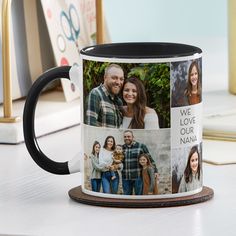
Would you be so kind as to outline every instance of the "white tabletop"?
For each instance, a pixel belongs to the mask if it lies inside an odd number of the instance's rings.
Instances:
[[[59,176],[48,173],[40,169],[33,161],[27,152],[24,144],[17,145],[0,145],[0,235],[37,235],[44,236],[61,235],[65,236],[76,235],[110,235],[114,236],[127,235],[143,236],[144,235],[189,235],[193,236],[210,235],[221,235],[223,234],[228,236],[236,234],[235,224],[236,212],[236,165],[217,166],[205,164],[203,165],[204,175],[204,185],[214,189],[215,195],[213,199],[204,203],[182,207],[141,209],[104,208],[80,204],[70,199],[68,195],[68,190],[81,184],[81,176],[79,173],[67,176]],[[76,153],[78,134],[78,126],[58,133],[53,134],[40,138],[39,141],[43,151],[50,157],[56,157],[57,160],[64,160],[71,159]],[[207,141],[207,150],[203,146],[204,155],[215,153],[217,156],[217,148],[220,149],[220,141],[218,146],[212,145]]]

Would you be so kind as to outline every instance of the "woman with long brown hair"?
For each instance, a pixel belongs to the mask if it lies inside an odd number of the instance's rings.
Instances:
[[[107,136],[104,143],[103,148],[101,148],[99,155],[99,165],[102,166],[103,166],[102,173],[102,183],[103,193],[108,193],[117,194],[118,190],[119,182],[119,175],[117,169],[111,169],[112,165],[113,161],[113,153],[115,150],[116,144],[115,139],[114,137],[109,135],[110,136]],[[113,171],[116,178],[112,178],[113,174],[112,176],[111,170]],[[120,163],[118,168],[120,168],[123,166]]]
[[[201,91],[200,76],[200,72],[199,67],[197,61],[193,61],[190,65],[188,73],[188,76],[187,87],[185,91],[185,94],[187,98],[188,104],[191,105],[196,104],[201,102]]]
[[[145,89],[142,83],[138,78],[134,77],[130,77],[130,78],[125,79],[123,88],[122,93],[123,98],[126,104],[123,108],[123,117],[122,128],[139,129],[159,129],[159,124],[158,117],[154,109],[151,108],[146,105],[147,103],[147,99],[145,91]]]
[[[189,153],[188,158],[187,164],[185,169],[184,174],[181,180],[178,192],[185,192],[195,190],[201,187],[202,187],[202,177],[200,161],[200,156],[197,145],[196,145],[192,147]]]

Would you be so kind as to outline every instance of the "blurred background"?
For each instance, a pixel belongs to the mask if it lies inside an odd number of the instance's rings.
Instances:
[[[227,21],[227,1],[223,0],[207,0],[209,1],[200,0],[196,1],[192,0],[180,0],[176,1],[170,0],[147,0],[143,1],[131,0],[103,0],[104,12],[110,36],[112,42],[152,41],[172,42],[185,43],[200,47],[203,51],[203,91],[222,90],[227,90],[228,86],[228,58]]]

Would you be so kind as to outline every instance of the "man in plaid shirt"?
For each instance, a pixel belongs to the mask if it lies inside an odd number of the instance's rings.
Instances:
[[[122,115],[120,109],[122,106],[122,100],[118,96],[119,92],[120,92],[123,86],[124,80],[124,74],[123,70],[119,65],[115,64],[110,64],[105,70],[104,79],[104,83],[97,87],[91,90],[89,94],[85,119],[85,123],[89,125],[102,127],[119,128],[122,122]]]
[[[134,139],[133,132],[127,129],[124,133],[124,140],[125,144],[123,145],[123,149],[125,157],[124,160],[123,164],[122,177],[122,184],[123,190],[125,195],[132,195],[134,189],[134,191],[135,195],[142,195],[142,186],[143,186],[141,174],[141,169],[139,165],[138,158],[139,154],[145,153],[150,155],[149,156],[150,160],[154,168],[155,175],[157,178],[158,174],[157,173],[157,169],[154,161],[149,152],[148,148],[143,144],[135,141]]]

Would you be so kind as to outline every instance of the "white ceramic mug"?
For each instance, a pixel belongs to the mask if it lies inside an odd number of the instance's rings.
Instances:
[[[87,194],[100,197],[132,199],[145,199],[172,198],[194,194],[202,191],[202,125],[201,121],[202,109],[202,96],[201,92],[202,76],[202,50],[196,47],[182,44],[152,42],[154,43],[117,43],[92,46],[85,48],[80,52],[81,60],[78,67],[63,66],[51,69],[38,78],[30,90],[26,100],[23,119],[25,143],[30,154],[36,163],[45,170],[55,174],[70,174],[76,171],[83,171],[83,177],[82,191]],[[61,163],[56,162],[47,157],[40,149],[35,136],[34,125],[34,115],[38,97],[47,84],[58,78],[68,79],[78,85],[81,95],[81,133],[82,143],[80,149],[81,154],[79,159]]]

